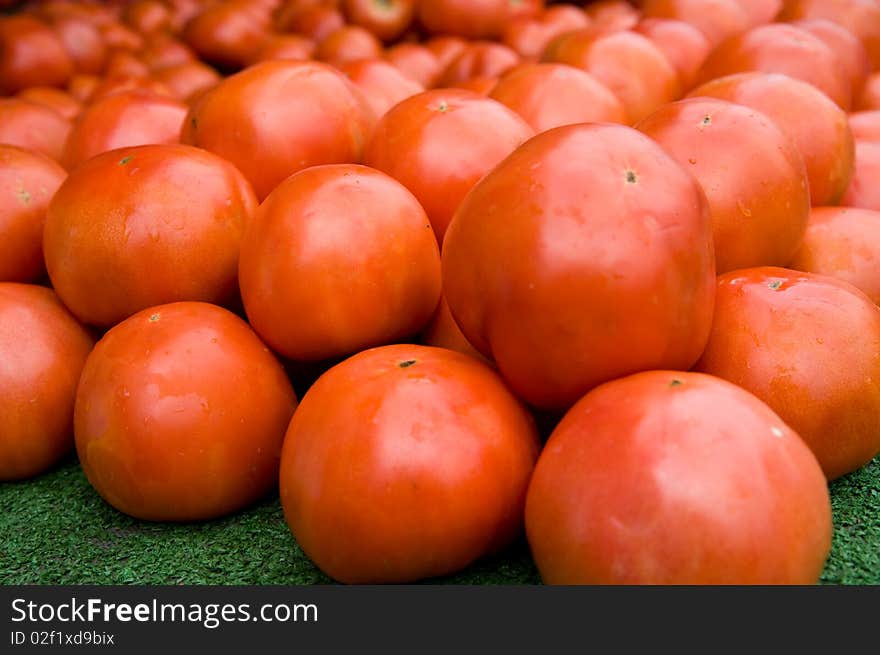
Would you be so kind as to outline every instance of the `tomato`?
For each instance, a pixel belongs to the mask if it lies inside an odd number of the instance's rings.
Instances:
[[[0,94],[12,94],[27,87],[39,85],[54,86],[63,86],[69,79],[73,72],[73,62],[58,37],[49,26],[38,19],[25,15],[0,16]]]
[[[717,99],[697,97],[663,106],[635,126],[656,141],[699,181],[707,197],[711,214],[717,274],[751,266],[788,264],[803,239],[810,208],[807,172],[801,154],[791,139],[779,129],[771,119],[751,108]]]
[[[110,76],[105,78],[94,87],[89,98],[89,104],[94,103],[106,97],[121,93],[125,93],[134,91],[173,98],[173,93],[165,84],[151,77],[123,75],[121,76]]]
[[[585,122],[610,122],[625,123],[626,117],[622,103],[610,90],[589,74],[579,69],[561,64],[544,63],[523,65],[508,73],[494,87],[488,96],[515,110],[537,133],[563,125]]]
[[[800,437],[760,400],[733,385],[714,377],[690,372],[648,371],[604,384],[577,401],[554,430],[540,456],[528,490],[525,519],[528,541],[542,579],[549,584],[693,585],[698,584],[816,584],[829,554],[833,527],[829,493],[820,467]]]
[[[357,165],[330,165],[309,168],[286,179],[263,203],[243,239],[239,272],[242,297],[252,327],[272,348],[291,360],[314,361],[338,357],[414,335],[427,323],[440,299],[440,263],[438,247],[422,207],[402,185],[379,171]]]
[[[341,12],[334,8],[317,5],[294,11],[287,16],[276,21],[276,26],[280,31],[300,34],[317,42],[321,41],[334,31],[345,26],[345,19]]]
[[[775,21],[783,8],[784,0],[735,0],[736,2],[745,13],[751,26],[755,26],[768,23]]]
[[[74,125],[66,141],[61,161],[69,171],[95,155],[117,148],[151,144],[167,144],[178,143],[182,125],[188,111],[188,106],[180,101],[163,96],[139,91],[115,93],[95,101],[84,110]]]
[[[729,37],[742,33],[750,27],[749,15],[737,0],[644,0],[641,4],[644,17],[676,19],[692,24],[704,34],[713,49]]]
[[[441,71],[438,59],[426,46],[414,43],[403,42],[387,48],[384,53],[384,59],[394,66],[405,75],[420,84],[425,88],[431,88]]]
[[[279,459],[285,430],[296,406],[296,397],[281,365],[244,321],[226,310],[206,303],[182,302],[152,307],[136,314],[106,332],[87,359],[76,395],[74,417],[76,449],[85,475],[100,495],[116,509],[139,519],[162,521],[190,521],[214,518],[244,508],[270,491],[277,484]]]
[[[211,4],[203,11],[187,22],[182,35],[183,39],[206,63],[225,69],[236,70],[247,64],[269,31],[269,16],[261,17],[251,9],[246,1],[239,0]]]
[[[132,52],[121,50],[117,50],[110,55],[107,61],[104,74],[105,79],[109,79],[127,77],[140,77],[144,78],[149,76],[150,70],[146,63],[145,63]]]
[[[97,74],[102,72],[108,55],[108,49],[100,30],[95,24],[85,19],[74,17],[65,17],[53,20],[51,26],[71,60],[76,72],[88,74]]]
[[[141,34],[149,34],[169,29],[171,22],[171,13],[169,7],[164,3],[158,0],[134,0],[123,8],[121,17],[124,23]]]
[[[880,212],[856,208],[840,207],[813,208],[804,240],[800,248],[790,263],[790,268],[797,270],[835,277],[853,285],[863,292],[876,304],[880,304]]]
[[[250,63],[276,59],[307,60],[315,56],[316,44],[309,38],[295,34],[278,34],[268,36],[254,53]]]
[[[867,51],[861,41],[851,32],[838,24],[826,19],[806,19],[792,22],[792,24],[809,32],[825,43],[837,57],[839,65],[843,68],[850,87],[853,101],[860,97],[867,78],[870,73],[870,61]]]
[[[192,110],[183,127],[182,141],[216,153],[235,164],[250,181],[260,199],[265,198],[283,179],[300,170],[317,164],[358,162],[375,119],[364,97],[343,74],[328,65],[315,62],[279,61],[261,62],[224,80],[205,95]]]
[[[441,295],[440,302],[432,317],[420,334],[420,343],[425,345],[448,349],[467,355],[485,362],[490,363],[482,354],[477,351],[469,341],[465,338],[452,315],[445,297]]]
[[[81,371],[93,344],[92,337],[68,312],[50,289],[41,286],[0,282],[0,411],[0,481],[25,479],[43,473],[73,449],[73,418],[74,398]]]
[[[449,34],[474,39],[483,39],[499,37],[510,20],[518,16],[533,16],[539,13],[543,6],[543,0],[522,0],[515,2],[508,0],[421,0],[418,4],[418,18],[421,25],[431,34]]]
[[[442,245],[446,229],[461,201],[478,180],[534,133],[531,127],[512,111],[500,103],[465,90],[435,89],[406,99],[387,112],[379,121],[365,151],[364,160],[366,164],[387,173],[399,181],[414,194],[426,211],[438,241]]]
[[[409,78],[389,63],[376,59],[363,59],[340,66],[340,70],[360,89],[375,115],[379,118],[400,101],[424,91],[424,87],[417,82]]]
[[[110,151],[88,160],[75,169],[58,190],[49,205],[43,244],[47,268],[52,284],[67,307],[83,322],[107,328],[145,307],[180,300],[230,301],[236,290],[237,268],[241,234],[256,209],[256,199],[250,186],[235,166],[208,152],[184,145],[149,145]]]
[[[699,69],[711,51],[711,47],[706,37],[694,26],[679,20],[656,18],[647,18],[638,23],[633,29],[647,38],[666,56],[677,72],[683,90],[693,88]]]
[[[538,438],[531,417],[490,368],[474,359],[448,350],[415,345],[397,345],[363,351],[329,370],[307,391],[290,424],[283,446],[280,477],[281,502],[287,522],[301,549],[328,575],[343,583],[381,583],[408,582],[453,573],[508,544],[522,529],[524,497],[538,451]]]
[[[60,89],[53,87],[33,86],[19,92],[16,97],[47,107],[55,111],[64,118],[69,121],[74,120],[82,110],[82,104],[68,93]]]
[[[315,53],[315,57],[320,60],[331,64],[337,67],[346,63],[363,59],[372,59],[382,57],[382,45],[380,40],[365,28],[354,25],[347,25],[334,31],[318,43]]]
[[[463,201],[448,229],[442,253],[443,289],[452,313],[466,338],[482,353],[494,359],[512,390],[531,405],[548,409],[566,409],[593,386],[631,372],[653,368],[689,368],[701,354],[711,322],[715,274],[710,218],[706,198],[695,179],[648,137],[628,127],[608,124],[583,124],[552,129],[530,139],[480,180]]]
[[[143,36],[131,29],[116,21],[112,21],[101,25],[100,30],[101,35],[107,47],[112,51],[123,51],[134,52],[143,47],[144,41]]]
[[[709,55],[698,76],[701,83],[739,72],[755,71],[784,74],[808,82],[823,92],[844,110],[848,110],[851,105],[852,93],[849,82],[832,50],[821,40],[804,29],[788,24],[775,23],[760,26],[724,42]]]
[[[94,75],[84,74],[75,74],[70,80],[67,86],[67,90],[73,98],[82,103],[87,103],[95,89],[101,84],[101,79]]]
[[[772,119],[780,129],[791,137],[803,156],[807,170],[812,205],[816,206],[837,204],[849,184],[853,169],[854,149],[852,134],[848,125],[846,113],[812,85],[781,74],[743,73],[714,80],[692,91],[690,97],[708,96],[722,99],[752,107]]]
[[[66,171],[54,161],[44,155],[10,145],[0,144],[0,281],[29,282],[37,280],[44,272],[42,249],[43,226],[49,202],[67,175]]]
[[[361,26],[369,30],[381,40],[387,42],[391,42],[403,35],[413,22],[417,4],[416,0],[343,0],[341,4],[345,15],[350,23]]]
[[[185,102],[190,103],[198,96],[217,85],[222,78],[217,71],[211,67],[198,61],[194,61],[164,68],[152,74],[153,79],[167,88],[173,97]]]
[[[586,4],[583,9],[593,25],[599,30],[607,32],[629,30],[639,21],[640,12],[625,0],[596,0]]]
[[[812,449],[829,481],[867,464],[880,450],[880,310],[869,298],[849,283],[834,278],[772,267],[737,270],[719,277],[712,332],[697,369],[731,381],[756,395],[769,405]]]
[[[848,121],[849,125],[854,137],[858,141],[880,141],[880,110],[868,110],[849,114]]]
[[[176,38],[166,35],[154,35],[147,40],[144,46],[137,54],[138,58],[145,64],[151,72],[158,71],[164,68],[197,61],[197,57],[191,48]]]
[[[437,81],[437,87],[451,87],[475,78],[498,77],[521,62],[519,56],[511,49],[501,44],[489,41],[474,41],[467,45],[442,71]]]
[[[602,34],[591,32],[575,33],[560,52],[554,53],[549,48],[542,59],[582,68],[610,89],[622,102],[626,111],[628,122],[633,123],[639,120],[658,107],[679,98],[681,90],[677,72],[665,55],[647,38],[630,30]]]
[[[863,87],[858,99],[854,104],[854,109],[858,110],[875,109],[880,109],[880,72],[875,72],[868,76]]]
[[[880,142],[861,142],[856,142],[855,153],[855,165],[850,183],[845,193],[841,199],[841,204],[845,206],[856,207],[875,210],[880,210],[880,159]]]
[[[15,145],[42,153],[56,160],[60,160],[64,143],[71,128],[71,123],[53,109],[30,101],[18,98],[0,98],[0,143]]]
[[[434,54],[437,59],[439,67],[441,71],[447,67],[453,60],[467,48],[469,42],[459,37],[447,35],[433,37],[425,42],[426,47]]]
[[[549,7],[536,17],[522,16],[507,23],[501,38],[502,42],[526,60],[535,60],[539,59],[547,45],[555,38],[562,34],[574,30],[587,27],[591,21],[586,13],[576,6],[568,4],[559,4]]]

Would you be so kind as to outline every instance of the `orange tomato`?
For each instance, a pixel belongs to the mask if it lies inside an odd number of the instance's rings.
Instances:
[[[65,141],[71,128],[71,123],[56,111],[42,104],[38,104],[21,98],[0,98],[0,143],[14,145],[39,152],[59,162]]]
[[[855,147],[855,161],[853,173],[848,187],[841,199],[840,203],[845,206],[876,210],[880,210],[880,142],[866,141],[858,141]]]

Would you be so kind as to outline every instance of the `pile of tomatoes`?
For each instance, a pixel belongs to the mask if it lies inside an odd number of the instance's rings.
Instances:
[[[73,449],[96,492],[121,512],[152,521],[199,521],[239,511],[269,493],[279,492],[287,523],[301,548],[325,573],[342,582],[407,582],[449,574],[503,548],[524,531],[541,576],[547,583],[813,583],[829,554],[832,526],[828,481],[867,465],[880,451],[880,39],[880,3],[874,0],[606,0],[579,5],[530,0],[172,0],[7,2],[0,20],[0,400],[0,480],[21,480],[45,473]]]

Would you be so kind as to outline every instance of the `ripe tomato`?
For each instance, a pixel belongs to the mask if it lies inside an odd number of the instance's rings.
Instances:
[[[75,71],[79,73],[90,74],[98,74],[103,71],[108,54],[108,47],[100,30],[94,23],[85,19],[72,16],[56,18],[51,22],[51,26],[71,60]]]
[[[758,265],[787,265],[802,241],[809,215],[810,203],[807,174],[803,159],[795,144],[766,116],[748,107],[713,98],[697,97],[663,106],[635,126],[656,141],[699,181],[707,197],[711,214],[717,273]]]
[[[850,183],[845,193],[841,199],[841,204],[845,206],[876,210],[880,210],[880,156],[880,142],[861,141],[856,143],[855,154],[855,165]]]
[[[880,450],[880,310],[869,298],[850,284],[834,278],[770,267],[737,270],[719,277],[712,332],[697,369],[731,381],[761,398],[810,445],[829,481],[867,464]]]
[[[72,422],[75,392],[81,371],[93,344],[92,337],[68,312],[50,289],[40,286],[0,282],[0,411],[0,480],[5,481],[29,478],[48,470],[73,448]]]
[[[164,3],[158,0],[135,0],[124,6],[121,15],[122,21],[133,29],[142,34],[149,34],[169,29],[171,25],[171,13],[169,7]]]
[[[536,60],[540,58],[547,45],[554,39],[567,32],[586,27],[590,24],[590,20],[586,13],[577,6],[569,4],[556,4],[548,8],[536,17],[522,16],[508,22],[501,37],[502,42],[526,60]]]
[[[584,5],[584,10],[592,25],[599,30],[607,32],[629,30],[639,21],[640,13],[628,0],[595,0]]]
[[[501,44],[489,41],[475,41],[468,44],[442,71],[437,81],[437,87],[451,87],[476,78],[483,78],[498,77],[515,66],[520,62],[520,58],[513,50]]]
[[[371,346],[387,343],[416,334],[430,318],[440,298],[440,264],[438,247],[423,209],[410,192],[386,174],[360,165],[330,165],[309,168],[286,179],[265,201],[243,237],[239,272],[242,297],[250,323],[261,337],[278,352],[293,360],[313,361],[348,355]]]
[[[754,28],[738,36],[731,37],[713,51],[704,63],[698,75],[699,82],[703,83],[734,73],[753,71],[784,74],[809,83],[822,91],[844,110],[849,110],[852,100],[852,91],[847,77],[833,51],[821,40],[804,29],[788,24],[774,23]]]
[[[256,199],[249,184],[232,164],[206,151],[182,145],[150,145],[109,151],[86,161],[72,172],[51,200],[46,221],[43,246],[49,276],[59,296],[81,321],[106,328],[146,307],[179,300],[231,301],[235,293],[241,232],[256,210]]]
[[[865,209],[842,207],[819,207],[812,210],[804,241],[790,264],[790,268],[797,270],[835,277],[852,284],[864,293],[876,304],[880,304],[880,212]]]
[[[123,51],[134,52],[143,47],[144,41],[143,36],[124,25],[112,19],[111,21],[104,23],[100,26],[101,36],[110,51]]]
[[[288,525],[302,550],[328,575],[344,583],[380,583],[409,582],[455,572],[508,544],[522,529],[524,495],[538,451],[538,438],[531,417],[490,368],[474,359],[448,350],[415,345],[397,345],[363,351],[327,371],[306,393],[290,424],[283,446],[280,479],[281,502]]]
[[[690,97],[706,96],[718,98],[752,107],[772,119],[780,129],[791,137],[803,156],[807,170],[812,205],[816,206],[837,204],[849,184],[853,169],[854,147],[846,113],[812,85],[781,74],[743,73],[714,80],[692,91]]]
[[[638,23],[633,29],[649,39],[665,55],[676,70],[678,74],[682,89],[689,89],[693,87],[700,68],[711,51],[711,47],[706,37],[694,26],[679,20],[656,18],[647,18]]]
[[[276,28],[282,32],[300,34],[316,42],[320,42],[334,31],[343,27],[346,23],[343,15],[337,9],[327,6],[316,5],[293,10],[288,13],[281,13],[276,20]]]
[[[526,530],[532,553],[543,580],[550,584],[812,584],[818,581],[831,548],[832,518],[828,488],[815,458],[795,432],[757,398],[731,384],[711,376],[688,372],[650,371],[609,382],[587,394],[572,407],[552,433],[538,461],[526,498]]]
[[[68,93],[75,99],[82,103],[88,102],[95,89],[99,86],[101,79],[94,75],[84,74],[75,74],[68,83],[67,88]]]
[[[832,50],[844,72],[850,88],[853,101],[860,97],[871,67],[867,51],[861,41],[851,32],[838,24],[826,19],[804,19],[791,23],[794,25],[809,32],[822,41]]]
[[[233,0],[209,5],[186,24],[182,34],[183,40],[207,63],[225,69],[236,70],[247,64],[269,31],[269,16],[253,11],[246,0]]]
[[[0,98],[0,143],[15,145],[44,154],[57,161],[61,159],[62,149],[72,124],[56,111],[41,104],[18,98]]]
[[[349,62],[365,59],[374,59],[382,56],[382,42],[368,30],[356,25],[346,25],[334,31],[318,43],[315,53],[317,59],[338,67]]]
[[[265,198],[283,179],[302,169],[319,164],[358,162],[375,119],[364,97],[343,74],[328,65],[316,62],[279,61],[262,62],[225,79],[200,99],[183,125],[182,141],[216,153],[235,164],[250,181],[260,199]]]
[[[296,405],[296,397],[281,365],[244,321],[226,310],[205,303],[183,302],[152,307],[136,314],[108,331],[87,359],[77,391],[74,418],[76,451],[89,482],[111,506],[138,519],[163,521],[188,521],[214,518],[245,507],[271,490],[277,482],[279,459],[284,433]]]
[[[161,95],[172,98],[174,93],[161,82],[150,77],[130,76],[109,76],[100,81],[93,89],[89,99],[89,103],[94,103],[103,98],[120,93],[135,91],[147,92],[156,95]]]
[[[438,59],[430,49],[423,45],[409,42],[402,42],[388,48],[384,53],[384,59],[408,77],[419,83],[425,88],[429,88],[433,86],[441,71]]]
[[[449,349],[475,358],[487,363],[491,363],[469,343],[461,331],[452,315],[445,297],[441,295],[440,302],[431,319],[420,334],[420,343],[429,346]]]
[[[82,103],[65,91],[54,87],[33,86],[19,92],[16,97],[47,107],[55,111],[68,121],[72,121],[78,116],[82,109]]]
[[[189,108],[182,102],[168,97],[140,91],[131,91],[109,95],[90,104],[82,113],[67,138],[62,156],[62,163],[69,170],[100,153],[123,147],[153,144],[167,144],[178,143],[182,126]]]
[[[366,28],[382,41],[391,42],[403,35],[413,22],[417,4],[416,0],[342,0],[341,5],[349,23]]]
[[[447,35],[434,37],[425,42],[426,47],[434,54],[437,59],[439,67],[441,71],[447,67],[455,57],[465,50],[469,42],[459,37]]]
[[[851,113],[848,118],[850,128],[856,141],[880,141],[880,110],[869,110]]]
[[[125,50],[119,50],[111,53],[106,64],[104,74],[105,79],[110,78],[133,77],[147,78],[150,74],[150,68],[133,53]]]
[[[399,181],[414,194],[426,211],[438,241],[442,245],[447,226],[463,198],[478,180],[519,145],[535,133],[517,114],[500,103],[464,90],[436,89],[406,99],[387,112],[379,121],[365,151],[364,160],[366,164],[387,173]]]
[[[747,16],[751,26],[755,26],[772,22],[776,20],[784,5],[784,0],[736,0],[737,3]]]
[[[648,137],[628,127],[606,124],[583,124],[550,129],[526,142],[483,178],[466,197],[449,227],[442,254],[444,292],[454,317],[468,340],[481,352],[495,360],[503,376],[521,398],[540,408],[566,409],[594,385],[628,373],[651,368],[689,368],[701,354],[710,327],[715,274],[710,218],[706,198],[695,179]]]
[[[360,90],[376,117],[380,117],[400,101],[424,91],[424,87],[417,82],[409,78],[389,63],[378,59],[364,59],[343,64],[340,69]]]
[[[704,34],[713,49],[724,40],[747,30],[750,25],[750,19],[744,8],[735,0],[644,0],[641,4],[644,17],[676,19],[692,24]]]
[[[52,197],[67,175],[66,171],[53,160],[39,153],[0,143],[0,282],[29,282],[37,280],[44,272],[42,249],[43,227],[48,206]]]
[[[563,64],[539,63],[520,66],[503,76],[488,95],[518,113],[537,133],[559,126],[587,122],[609,122],[624,123],[626,119],[624,108],[619,99],[606,87],[585,71]]]
[[[51,86],[63,86],[69,79],[73,72],[73,62],[58,37],[49,26],[34,17],[25,15],[0,16],[0,94],[12,94],[27,87],[40,85]]]
[[[431,34],[454,35],[472,39],[488,39],[500,37],[507,23],[517,16],[535,16],[543,9],[544,0],[524,0],[513,2],[509,0],[420,0],[418,4],[418,18],[421,25]]]
[[[157,71],[167,67],[193,62],[198,60],[196,55],[191,48],[176,38],[166,34],[159,34],[148,37],[144,46],[137,54],[138,58],[145,64],[151,72]]]
[[[186,63],[167,67],[153,73],[151,77],[167,88],[174,98],[189,103],[203,93],[217,85],[221,79],[219,73],[211,67],[198,61]]]
[[[859,110],[876,109],[880,109],[880,72],[875,72],[868,76],[857,101],[854,104],[854,109]]]
[[[310,59],[314,56],[316,48],[315,42],[304,36],[293,34],[278,34],[268,36],[256,50],[250,62],[251,64],[276,59],[285,59],[301,61]]]

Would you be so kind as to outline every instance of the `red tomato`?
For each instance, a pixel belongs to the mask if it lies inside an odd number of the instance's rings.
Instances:
[[[360,90],[376,116],[381,117],[392,107],[402,100],[424,91],[424,87],[415,81],[409,78],[389,63],[376,59],[363,59],[342,65],[340,69]]]
[[[880,109],[880,72],[875,72],[868,76],[863,87],[858,99],[854,104],[854,109],[860,110],[873,109]]]
[[[459,37],[446,35],[434,37],[425,42],[426,47],[436,56],[441,71],[447,67],[459,54],[465,50],[469,42]]]
[[[90,98],[94,91],[99,85],[101,81],[97,76],[85,74],[75,74],[68,83],[67,90],[73,98],[77,100],[81,103],[87,102]]]
[[[280,478],[281,502],[288,525],[303,551],[328,575],[344,583],[381,583],[408,582],[453,573],[508,544],[522,529],[524,498],[539,446],[533,420],[490,368],[467,356],[447,350],[415,345],[397,345],[363,351],[329,370],[309,389],[293,418],[284,441]]]
[[[735,0],[644,0],[641,4],[644,17],[649,17],[676,19],[692,24],[703,33],[713,48],[729,37],[742,33],[750,27],[750,19],[744,8]]]
[[[143,36],[118,22],[114,21],[110,21],[101,25],[100,29],[101,35],[107,47],[112,51],[124,51],[133,52],[143,47],[144,41]]]
[[[751,26],[755,26],[772,22],[776,20],[784,5],[784,0],[735,0],[748,17]]]
[[[880,110],[869,110],[849,114],[848,118],[848,122],[854,138],[858,141],[880,141]]]
[[[192,101],[198,96],[217,85],[222,78],[217,71],[211,67],[198,61],[186,63],[167,67],[153,73],[151,77],[169,90],[173,97],[188,103]]]
[[[863,292],[876,304],[880,304],[880,212],[856,208],[838,207],[813,208],[803,243],[790,264],[790,268],[797,270],[835,277],[853,285]]]
[[[361,165],[333,165],[308,168],[288,178],[265,200],[243,239],[239,271],[242,296],[250,324],[274,350],[293,360],[314,361],[338,357],[414,335],[428,322],[440,298],[440,264],[438,248],[423,209],[411,193],[387,175]]]
[[[29,282],[37,280],[44,272],[42,249],[43,227],[48,206],[52,197],[67,175],[66,171],[53,160],[39,153],[0,143],[0,282]]]
[[[810,208],[808,180],[803,158],[793,141],[766,116],[748,107],[717,99],[697,97],[663,106],[635,126],[656,141],[699,181],[707,197],[711,214],[717,274],[751,266],[788,264],[803,239]]]
[[[72,17],[64,17],[53,20],[52,27],[70,58],[76,72],[88,74],[98,74],[103,71],[108,54],[108,49],[100,30],[94,23],[82,18]]]
[[[861,141],[856,143],[855,152],[855,165],[850,183],[845,193],[841,199],[841,204],[845,206],[876,210],[880,210],[880,142]]]
[[[543,59],[582,68],[606,86],[622,101],[627,114],[628,122],[633,123],[639,120],[660,106],[680,97],[681,89],[677,72],[665,55],[648,38],[631,31],[620,31],[604,34],[591,32],[577,33],[567,42],[561,52],[554,53],[548,49]]]
[[[104,335],[86,361],[75,399],[75,445],[83,469],[90,483],[111,506],[138,519],[163,521],[193,521],[221,516],[245,507],[270,491],[277,482],[279,459],[284,433],[296,405],[296,396],[280,364],[244,321],[226,310],[205,303],[183,302],[149,308],[120,323]]]
[[[449,226],[442,254],[444,292],[452,313],[465,336],[479,351],[493,358],[514,392],[536,407],[561,410],[571,405],[591,387],[624,374],[651,368],[689,368],[701,354],[710,327],[715,275],[711,227],[706,198],[695,179],[648,137],[628,127],[606,124],[582,124],[549,130],[529,140],[486,175],[469,193]]]
[[[146,65],[150,71],[157,71],[170,66],[174,66],[197,61],[197,57],[192,49],[174,37],[162,34],[150,37],[142,48],[137,54],[138,58]]]
[[[345,20],[341,12],[331,7],[317,5],[293,11],[289,14],[283,16],[276,20],[276,26],[279,31],[300,34],[316,42],[320,42],[335,30],[342,28],[345,24]]]
[[[445,297],[441,295],[440,302],[431,319],[420,334],[420,343],[425,345],[448,349],[467,355],[485,362],[490,363],[482,354],[477,351],[469,341],[465,338],[452,315]]]
[[[599,30],[606,32],[629,30],[639,21],[640,11],[633,7],[631,3],[624,0],[595,0],[585,4],[584,9],[592,25]]]
[[[0,98],[0,143],[15,145],[47,155],[56,161],[60,160],[64,143],[72,125],[56,111],[41,104],[18,98]]]
[[[556,37],[570,31],[587,27],[591,22],[586,13],[576,6],[568,4],[558,4],[550,7],[536,17],[523,16],[508,22],[501,37],[503,43],[526,60],[535,60],[539,59],[547,45]]]
[[[182,35],[185,42],[207,63],[221,68],[238,69],[246,65],[259,47],[269,30],[269,16],[261,16],[248,7],[247,1],[236,0],[211,4],[187,23]]]
[[[268,36],[254,53],[251,64],[263,61],[278,59],[301,60],[311,59],[315,55],[316,45],[310,38],[295,34],[278,34]]]
[[[516,114],[500,103],[465,90],[438,89],[413,96],[396,105],[380,119],[366,148],[364,159],[366,164],[387,173],[399,181],[414,194],[426,211],[439,243],[442,244],[446,229],[461,201],[478,180],[535,132]]]
[[[0,16],[0,94],[12,94],[27,87],[40,85],[51,86],[64,86],[73,73],[73,62],[56,34],[43,22],[33,17],[24,15],[15,16]]]
[[[342,0],[341,5],[346,17],[350,23],[361,26],[369,30],[380,39],[386,42],[391,42],[403,35],[413,22],[417,4],[416,0]]]
[[[116,94],[136,91],[173,98],[174,96],[170,89],[157,79],[143,76],[132,76],[125,75],[106,77],[94,87],[89,98],[89,103],[94,103],[102,99]]]
[[[838,63],[843,69],[849,84],[853,101],[860,97],[871,67],[867,51],[861,41],[851,32],[838,24],[826,19],[805,19],[791,23],[794,25],[809,32],[822,41],[829,47],[838,59]]]
[[[811,447],[829,481],[867,464],[880,450],[880,310],[868,297],[848,283],[833,278],[779,268],[765,267],[735,271],[719,277],[712,333],[697,369],[728,380],[751,392],[768,404]]]
[[[404,74],[420,84],[425,88],[429,88],[433,86],[441,71],[440,64],[434,53],[424,45],[414,43],[404,42],[388,48],[384,53],[384,58]]]
[[[1,282],[0,287],[0,420],[0,480],[5,481],[29,478],[48,470],[73,448],[73,418],[74,398],[81,371],[93,344],[91,336],[67,311],[51,290],[40,286]]]
[[[365,28],[354,25],[347,25],[334,31],[318,43],[315,53],[315,58],[338,67],[346,63],[363,59],[372,59],[382,57],[382,44],[380,40]]]
[[[515,111],[538,133],[558,126],[586,122],[608,122],[625,123],[626,117],[622,103],[610,90],[589,74],[579,69],[562,64],[543,63],[520,66],[508,73],[494,86],[489,96]]]
[[[772,119],[780,129],[791,137],[803,156],[807,170],[812,205],[816,206],[837,204],[849,184],[853,169],[854,148],[852,134],[848,125],[846,113],[812,85],[781,74],[743,73],[714,80],[692,91],[690,97],[708,96],[722,99],[752,107]]]
[[[109,57],[106,64],[104,78],[108,79],[126,77],[148,77],[150,73],[149,67],[132,52],[121,50],[116,50]]]
[[[72,122],[82,110],[82,104],[68,93],[60,89],[53,87],[33,86],[19,92],[16,97],[47,107],[55,111],[65,119]]]
[[[201,98],[184,124],[181,140],[216,153],[235,164],[250,181],[260,199],[264,198],[285,178],[302,169],[319,164],[356,162],[360,160],[365,142],[376,119],[359,90],[339,71],[325,64],[279,60],[260,63],[224,80]]]
[[[699,70],[711,51],[710,43],[704,35],[694,26],[679,20],[656,18],[646,18],[639,23],[632,29],[647,38],[666,56],[677,72],[683,89],[693,88]]]
[[[77,167],[60,187],[49,206],[43,244],[48,273],[59,296],[80,320],[98,326],[111,326],[145,307],[181,300],[229,301],[235,296],[240,236],[256,209],[256,200],[249,184],[232,164],[206,151],[182,145],[149,145],[110,151],[90,159]]]
[[[151,144],[167,144],[178,143],[182,126],[189,107],[181,101],[163,96],[139,91],[116,93],[95,101],[84,110],[74,125],[66,141],[61,161],[68,171],[98,154],[117,148]]]
[[[607,383],[587,394],[567,413],[551,435],[539,459],[527,494],[526,529],[531,551],[544,582],[551,584],[663,584],[667,585],[722,584],[812,584],[818,581],[829,553],[833,526],[829,494],[821,469],[805,444],[769,407],[750,394],[720,379],[696,373],[651,370]]]
[[[167,5],[159,0],[135,0],[124,6],[121,17],[124,23],[141,34],[149,34],[169,29],[171,22],[171,13]]]
[[[514,2],[507,0],[420,0],[418,4],[418,17],[421,25],[431,34],[449,34],[474,39],[483,39],[500,37],[507,23],[516,16],[533,16],[539,13],[543,6],[543,0],[522,0]]]
[[[515,66],[520,62],[519,56],[511,49],[498,43],[487,41],[474,41],[458,54],[441,73],[437,81],[437,87],[451,87],[476,78],[498,77]]]
[[[754,28],[738,36],[732,37],[716,48],[705,61],[698,76],[700,82],[704,83],[734,73],[753,71],[784,74],[809,83],[822,91],[843,109],[848,111],[852,101],[852,91],[847,77],[833,51],[821,40],[804,29],[788,24],[775,23]]]

